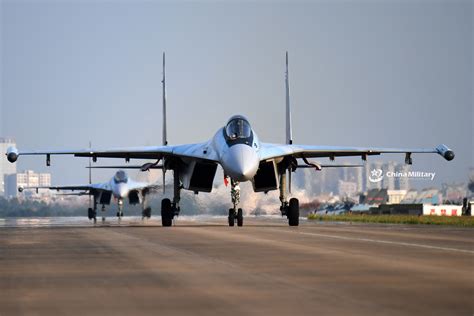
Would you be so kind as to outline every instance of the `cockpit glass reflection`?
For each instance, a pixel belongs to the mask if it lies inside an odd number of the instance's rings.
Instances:
[[[230,139],[247,138],[251,136],[251,128],[249,123],[245,120],[240,118],[236,118],[228,123],[226,127],[226,133],[227,135]]]
[[[115,174],[114,179],[115,183],[127,183],[128,179],[127,175],[124,171],[120,170]]]

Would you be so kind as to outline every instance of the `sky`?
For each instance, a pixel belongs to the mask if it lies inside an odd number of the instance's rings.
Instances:
[[[433,147],[443,142],[455,151],[456,157],[451,163],[436,155],[414,155],[413,170],[436,172],[435,184],[467,181],[467,170],[474,166],[473,27],[473,1],[467,1],[251,1],[195,1],[191,2],[133,1],[21,1],[0,0],[1,54],[0,136],[15,137],[19,149],[49,149],[86,148],[90,140],[95,148],[161,144],[161,55],[165,50],[167,59],[168,133],[169,144],[201,142],[210,138],[234,114],[246,114],[262,142],[285,142],[284,55],[289,50],[294,143],[322,145],[394,147]],[[52,157],[52,167],[47,168],[43,157],[21,157],[17,168],[52,172],[54,184],[80,183],[87,180],[86,158]],[[96,173],[96,180],[106,180],[110,175],[110,170]],[[403,155],[388,155],[385,160],[403,161]]]

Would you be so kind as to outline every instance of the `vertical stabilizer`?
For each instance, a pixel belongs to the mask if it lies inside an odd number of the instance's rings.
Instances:
[[[165,75],[166,77],[165,70],[165,54],[163,51],[163,68],[162,89],[162,98],[163,114],[162,112],[163,120],[162,141],[165,146],[168,144],[167,135],[167,130],[166,109],[166,86]]]
[[[286,144],[290,144],[290,146],[293,142],[292,133],[291,110],[290,102],[289,79],[288,54],[288,50],[286,53],[286,70],[285,74],[286,96]],[[288,189],[290,194],[291,194],[292,182],[292,171],[290,168],[288,171]]]
[[[289,82],[288,58],[288,52],[286,52],[286,71],[285,75],[286,93],[286,144],[292,144],[293,142],[292,134],[291,113],[290,99]]]
[[[91,157],[89,157],[89,185],[93,184],[92,183],[92,176]],[[93,207],[92,202],[92,198],[91,194],[89,194],[89,208],[91,208]],[[92,150],[92,148],[91,141],[89,141],[89,148],[91,152]],[[90,193],[90,191],[88,192]]]

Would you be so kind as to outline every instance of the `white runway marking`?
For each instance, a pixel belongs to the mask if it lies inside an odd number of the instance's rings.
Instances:
[[[353,240],[368,242],[385,244],[389,244],[403,246],[416,247],[420,248],[440,250],[447,251],[451,251],[465,253],[474,254],[474,251],[462,249],[445,247],[433,246],[421,244],[401,242],[381,240],[365,238],[351,237],[315,233],[301,232],[297,232],[283,231],[283,232],[300,234],[303,235],[307,235],[321,237],[337,239],[344,240],[348,240],[355,241]]]

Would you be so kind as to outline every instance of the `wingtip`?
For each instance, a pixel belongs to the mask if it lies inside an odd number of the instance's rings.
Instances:
[[[454,159],[455,157],[455,155],[453,151],[445,145],[444,144],[440,144],[442,145],[437,146],[436,151],[448,161],[450,161]]]

